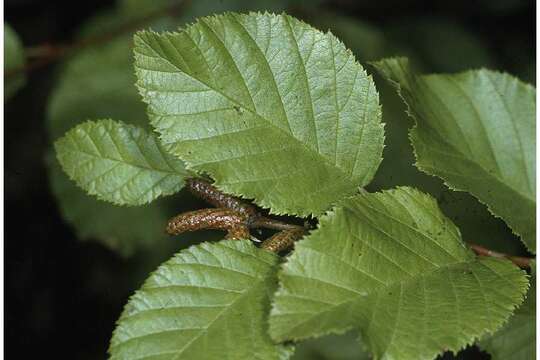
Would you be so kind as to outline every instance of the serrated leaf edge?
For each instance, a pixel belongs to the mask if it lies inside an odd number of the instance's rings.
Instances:
[[[521,235],[500,216],[496,214],[488,204],[483,201],[475,194],[459,187],[449,182],[441,176],[437,175],[436,172],[430,170],[430,168],[423,165],[422,164],[413,141],[413,138],[418,131],[418,121],[414,115],[410,106],[402,94],[402,85],[391,79],[384,74],[382,70],[379,70],[378,63],[387,60],[399,60],[404,59],[408,62],[407,57],[392,57],[383,59],[379,61],[369,62],[381,75],[387,81],[396,89],[399,96],[402,100],[406,107],[405,112],[414,122],[413,126],[409,129],[408,134],[409,142],[412,148],[415,159],[414,166],[427,175],[434,177],[442,181],[445,186],[454,191],[467,193],[473,196],[476,200],[487,208],[490,214],[504,221],[513,234],[519,237],[521,242],[530,253],[536,254],[523,239]],[[480,71],[485,71],[491,73],[498,74],[516,81],[520,83],[529,89],[535,91],[533,86],[520,80],[505,72],[493,70],[482,67],[481,68],[469,70],[453,74],[451,75],[462,75],[471,74]],[[420,76],[425,77],[438,76],[441,74],[426,74],[418,75],[412,74],[413,77]],[[507,187],[499,178],[489,175],[497,181]],[[490,173],[477,164],[486,174]],[[523,196],[520,192],[515,192],[521,196]]]
[[[510,309],[509,316],[491,330],[485,330],[483,333],[471,335],[467,341],[459,348],[454,349],[450,348],[446,350],[456,354],[461,350],[472,345],[483,337],[495,333],[503,327],[509,321],[515,310],[519,308],[523,303],[526,297],[526,293],[530,286],[528,279],[531,278],[524,271],[516,267],[516,270],[520,271],[525,274],[524,281],[519,287],[520,293],[519,298],[514,297],[515,303]],[[281,284],[285,275],[284,274],[287,262],[294,257],[297,249],[302,246],[304,242],[309,240],[309,236],[313,235],[321,231],[320,223],[328,221],[336,216],[340,206],[335,206],[320,218],[318,227],[307,236],[298,241],[295,246],[295,250],[287,259],[287,261],[280,264],[277,276],[278,276],[279,285],[272,299],[270,313],[270,317],[275,311],[275,305],[274,298],[283,290]],[[361,337],[365,337],[359,326],[350,325],[346,327],[330,329],[316,333],[301,337],[292,337],[282,338],[276,337],[272,330],[272,326],[270,326],[270,335],[273,340],[278,343],[290,340],[295,342],[324,336],[334,334],[341,334],[354,329],[360,329]],[[469,261],[461,261],[444,265],[434,269],[430,272],[435,272],[448,267],[460,264],[478,262],[480,257],[475,256]],[[389,192],[401,189],[411,189],[422,194],[424,193],[413,187],[407,186],[399,186],[389,190],[384,190],[379,193]],[[415,281],[415,278],[410,278],[388,285],[390,286],[405,283],[411,281]],[[515,266],[512,262],[506,259],[500,259],[490,258],[491,260],[505,262]],[[343,200],[345,201],[355,197],[354,195]],[[463,244],[465,247],[463,240],[460,240]],[[459,228],[456,228],[459,233]],[[471,250],[468,251],[473,254]]]
[[[174,152],[169,145],[164,142],[162,134],[158,137],[168,152],[181,159],[185,164],[187,169],[201,175],[208,175],[215,180],[213,185],[221,191],[232,194],[240,198],[253,201],[262,208],[269,209],[270,213],[276,215],[287,215],[310,216],[317,217],[323,214],[329,209],[338,204],[338,201],[342,200],[355,193],[360,186],[357,184],[352,184],[351,189],[348,193],[344,193],[341,199],[329,205],[327,209],[316,213],[309,210],[293,206],[280,208],[276,209],[266,198],[254,197],[250,197],[227,186],[222,178],[212,171],[196,169],[197,165]],[[270,12],[257,12],[251,11],[246,13],[225,12],[218,15],[217,14],[198,18],[178,30],[180,32],[184,31],[188,28],[198,25],[203,19],[210,18],[216,18],[222,16],[233,16],[240,15],[250,16],[254,15],[258,16],[263,15],[277,16],[282,15],[288,18],[291,18],[319,32],[330,35],[340,44],[346,49],[347,53],[353,56],[354,62],[362,70],[360,70],[373,84],[373,89],[379,103],[377,114],[382,132],[381,145],[379,153],[379,161],[373,164],[374,170],[369,174],[373,177],[381,163],[383,159],[384,142],[386,137],[384,131],[385,125],[382,121],[382,106],[379,101],[380,97],[374,81],[372,75],[367,73],[366,69],[360,64],[350,49],[337,37],[329,30],[325,32],[320,30],[301,20],[293,17],[284,12],[277,14]],[[159,36],[171,36],[178,32],[165,31],[160,33],[150,30],[143,30],[137,32],[134,36],[136,45],[138,41],[144,41],[140,38],[140,34],[148,33]],[[135,73],[137,80],[135,84],[144,102],[148,104],[141,82],[138,68],[134,62]],[[341,173],[342,170],[329,162],[322,154],[316,153],[318,157],[322,158],[326,165],[338,169]],[[298,140],[298,142],[304,148],[306,146]],[[312,152],[314,151],[306,147],[307,151]],[[151,123],[154,127],[154,121],[150,120]],[[146,111],[149,112],[148,106]]]
[[[157,199],[168,196],[173,195],[181,190],[184,186],[184,182],[181,183],[176,191],[172,192],[162,192],[152,200],[148,198],[141,202],[133,204],[122,202],[113,201],[104,197],[100,194],[94,191],[90,192],[85,189],[83,184],[68,172],[60,158],[59,152],[57,147],[59,142],[65,139],[70,134],[74,132],[78,128],[85,125],[92,124],[96,125],[104,122],[116,124],[128,129],[134,129],[141,132],[146,136],[155,138],[155,143],[163,158],[164,158],[171,153],[166,152],[162,143],[154,134],[148,132],[142,128],[116,120],[108,119],[100,119],[98,120],[87,120],[70,129],[66,134],[54,142],[54,147],[56,155],[56,158],[65,174],[82,190],[87,194],[92,196],[102,201],[118,206],[124,206],[128,207],[137,206],[143,206],[148,204]],[[182,174],[170,171],[170,175],[174,175],[178,176]],[[140,166],[136,165],[132,165],[127,162],[124,164],[140,168]],[[186,167],[186,177],[191,173]],[[157,171],[161,170],[149,169],[147,170]],[[115,159],[112,160],[120,162]]]

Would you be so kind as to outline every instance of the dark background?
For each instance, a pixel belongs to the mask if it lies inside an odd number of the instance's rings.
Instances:
[[[4,105],[5,188],[5,236],[4,240],[5,272],[5,358],[25,359],[37,355],[43,358],[104,359],[114,324],[134,286],[129,276],[137,268],[137,257],[125,260],[96,242],[78,242],[70,226],[63,221],[49,188],[44,156],[49,144],[44,118],[49,93],[54,85],[58,62],[31,72],[25,87]],[[496,68],[510,72],[529,82],[534,82],[535,72],[534,68],[535,44],[535,1],[408,1],[404,0],[352,1],[324,1],[322,7],[368,21],[382,29],[388,23],[420,16],[433,17],[441,16],[461,24],[481,39],[493,58]],[[20,35],[25,46],[46,43],[69,43],[82,22],[100,10],[112,5],[113,1],[83,1],[71,2],[27,0],[23,1],[5,1],[5,19]],[[476,349],[470,349],[462,356],[469,359],[488,358]],[[406,26],[403,30],[403,37],[408,37]]]

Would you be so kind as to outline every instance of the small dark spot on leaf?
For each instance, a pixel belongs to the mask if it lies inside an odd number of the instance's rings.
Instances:
[[[242,109],[238,106],[234,105],[236,106],[233,106],[234,110],[240,115],[244,114],[243,113]]]

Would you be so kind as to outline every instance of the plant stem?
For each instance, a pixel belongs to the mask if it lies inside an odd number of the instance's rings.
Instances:
[[[253,221],[250,226],[254,228],[265,228],[279,230],[306,230],[303,226],[291,224],[278,220],[271,218],[260,216]]]
[[[177,14],[189,4],[190,0],[175,2],[170,5],[157,10],[143,17],[130,21],[107,33],[88,37],[72,44],[51,44],[47,43],[26,49],[26,54],[28,58],[34,58],[36,59],[19,67],[13,68],[5,72],[4,78],[8,79],[27,72],[43,67],[77,51],[90,46],[102,44],[107,42],[120,35],[136,30],[148,22],[169,14]]]
[[[469,246],[477,255],[482,256],[486,256],[498,258],[504,258],[509,260],[519,267],[524,268],[529,268],[531,261],[535,259],[533,258],[514,256],[502,253],[497,252],[486,248],[482,246],[474,244],[469,244]]]

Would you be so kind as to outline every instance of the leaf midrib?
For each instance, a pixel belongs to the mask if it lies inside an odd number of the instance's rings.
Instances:
[[[149,167],[128,162],[122,159],[117,159],[100,155],[97,155],[83,150],[77,147],[75,151],[84,154],[93,159],[88,161],[108,160],[109,161],[125,165],[126,166],[131,166],[135,168],[139,168],[151,172],[158,172],[178,176],[182,175],[182,174],[173,170],[167,170]]]

